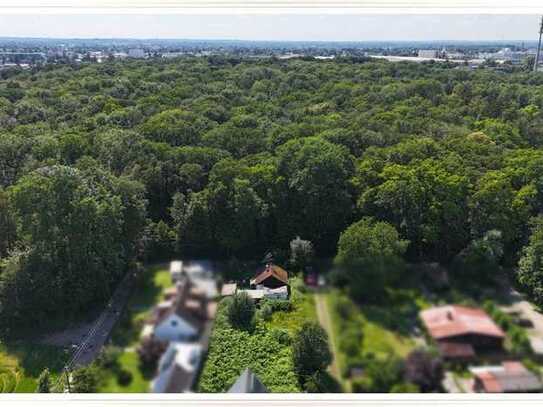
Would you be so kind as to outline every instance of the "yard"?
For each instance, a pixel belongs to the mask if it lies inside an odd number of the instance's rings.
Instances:
[[[417,307],[413,299],[409,299],[408,303],[403,304],[378,306],[374,305],[365,305],[361,306],[355,303],[343,292],[336,288],[325,294],[326,303],[332,322],[333,333],[337,344],[335,348],[337,365],[341,373],[344,387],[349,390],[348,370],[350,365],[355,364],[365,355],[373,354],[376,358],[384,358],[393,355],[403,358],[412,350],[418,346],[411,336],[411,332],[414,323],[413,314]]]
[[[144,321],[153,307],[162,300],[164,290],[172,285],[169,270],[169,264],[148,265],[138,281],[136,287],[117,326],[112,330],[111,345],[121,348],[121,353],[118,359],[120,369],[131,374],[132,380],[126,385],[119,384],[117,375],[112,371],[104,369],[102,381],[99,391],[107,393],[112,392],[140,393],[148,392],[151,377],[141,371],[136,351]]]
[[[255,329],[250,332],[232,328],[229,323],[226,314],[225,299],[220,303],[212,335],[207,359],[203,368],[198,387],[199,392],[222,392],[227,391],[245,367],[251,368],[271,392],[287,392],[292,393],[301,391],[296,375],[293,369],[290,341],[291,336],[306,321],[316,321],[316,314],[313,295],[304,291],[295,279],[291,279],[292,289],[291,299],[292,309],[288,311],[275,311],[268,322],[257,316]]]

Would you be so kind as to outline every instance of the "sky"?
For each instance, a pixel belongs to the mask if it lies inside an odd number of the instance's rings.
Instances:
[[[470,40],[474,41],[491,40],[537,40],[540,16],[533,15],[298,15],[156,15],[70,14],[46,15],[0,15],[0,37],[100,38],[136,38],[207,39],[335,41],[387,41]]]

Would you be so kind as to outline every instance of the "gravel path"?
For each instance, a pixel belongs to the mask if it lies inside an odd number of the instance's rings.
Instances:
[[[324,328],[327,333],[330,340],[330,344],[332,349],[332,362],[329,368],[330,372],[339,383],[341,383],[341,377],[336,358],[337,352],[336,342],[332,326],[331,318],[329,314],[325,295],[321,293],[315,293],[315,299],[317,314],[320,325]]]

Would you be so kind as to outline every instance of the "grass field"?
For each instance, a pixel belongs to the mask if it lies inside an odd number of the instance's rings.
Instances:
[[[360,355],[371,354],[379,358],[385,358],[391,355],[395,355],[399,357],[405,357],[416,345],[406,332],[408,321],[399,309],[393,306],[360,306],[356,304],[342,291],[335,289],[326,294],[326,302],[332,321],[335,339],[341,344],[335,349],[338,366],[342,373],[342,383],[345,389],[350,389],[350,382],[346,374],[350,359],[341,346],[342,339],[345,335],[347,330],[353,327],[360,329],[362,333],[362,339],[359,345]],[[338,311],[338,305],[341,302],[348,305],[349,318],[342,317]]]
[[[0,343],[0,393],[31,393],[35,392],[39,375],[46,368],[50,369],[52,382],[56,380],[67,358],[67,354],[58,348],[50,346],[31,344],[19,342],[6,344]]]
[[[266,324],[271,328],[276,328],[287,329],[291,334],[301,327],[304,322],[309,321],[316,321],[317,319],[314,297],[311,293],[302,293],[299,289],[303,284],[301,280],[296,278],[291,280],[292,287],[291,294],[291,301],[293,308],[290,312],[279,311],[274,313],[271,320]]]

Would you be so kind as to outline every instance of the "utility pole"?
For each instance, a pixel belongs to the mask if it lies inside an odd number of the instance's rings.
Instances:
[[[541,45],[543,32],[543,17],[542,17],[540,26],[539,35],[539,39],[538,46],[534,63],[534,72],[537,72],[541,49]]]
[[[64,371],[65,372],[66,384],[68,389],[68,393],[71,393],[70,378],[69,370],[67,366],[65,366]]]

